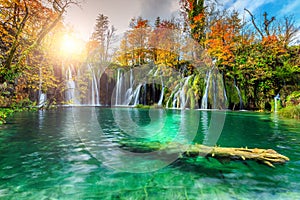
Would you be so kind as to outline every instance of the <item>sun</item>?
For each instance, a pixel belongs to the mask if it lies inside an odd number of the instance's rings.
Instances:
[[[79,54],[81,52],[82,48],[81,42],[80,42],[78,38],[69,34],[65,34],[63,37],[63,39],[61,45],[61,50],[63,54],[68,56],[69,55]]]

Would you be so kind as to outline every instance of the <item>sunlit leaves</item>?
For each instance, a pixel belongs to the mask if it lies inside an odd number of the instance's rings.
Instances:
[[[14,97],[15,103],[21,102],[30,98],[36,95],[37,87],[45,92],[50,88],[54,88],[57,86],[53,68],[57,63],[58,56],[53,57],[54,47],[58,53],[58,40],[51,31],[56,27],[62,27],[61,18],[67,7],[72,4],[77,4],[78,0],[59,0],[51,1],[33,0],[29,1],[25,0],[14,0],[10,1],[0,0],[0,7],[1,11],[0,20],[0,52],[1,56],[0,75],[0,83],[7,82],[11,83],[15,86]],[[49,34],[52,40],[46,41]],[[41,83],[41,77],[44,75],[43,81]],[[36,97],[31,99],[37,99]]]

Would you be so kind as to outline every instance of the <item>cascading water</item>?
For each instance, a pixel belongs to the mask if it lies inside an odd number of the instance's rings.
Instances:
[[[277,104],[280,99],[280,95],[278,93],[274,98],[274,112],[276,113],[278,110],[278,104]]]
[[[108,104],[107,101],[112,95],[108,93],[115,87],[114,100],[116,100],[111,103],[116,106],[134,106],[138,104],[143,104],[145,105],[157,103],[158,106],[162,106],[164,98],[165,86],[163,80],[162,72],[160,68],[153,67],[148,69],[146,76],[139,70],[135,71],[132,67],[128,73],[122,69],[117,69],[115,82],[113,78],[114,71],[107,72],[102,78],[91,65],[87,65],[91,73],[88,86],[85,98],[80,103],[76,97],[80,93],[75,89],[81,87],[79,82],[77,83],[73,80],[81,80],[85,77],[79,77],[79,71],[75,73],[72,65],[66,71],[66,85],[65,100],[75,105],[82,103],[86,105],[100,105],[105,100],[104,104]],[[225,107],[222,103],[227,101],[227,99],[222,77],[218,72],[217,67],[213,67],[206,73],[204,93],[201,103],[201,108],[206,109],[210,108],[215,109],[224,109]],[[184,109],[195,105],[196,101],[192,102],[194,97],[190,96],[194,94],[189,86],[189,82],[193,76],[193,75],[182,78],[182,79],[173,90],[167,101],[166,107],[177,108]],[[110,76],[112,81],[108,81]],[[76,79],[74,78],[74,74],[76,74]],[[157,83],[158,80],[161,83]],[[100,82],[102,86],[100,88]]]
[[[117,80],[115,94],[115,106],[127,106],[131,103],[133,98],[135,98],[135,91],[133,90],[134,86],[134,77],[133,70],[131,69],[128,78],[128,73],[124,73],[120,70],[122,69],[118,69],[117,74]]]
[[[47,95],[46,94],[42,92],[42,70],[40,66],[39,71],[39,86],[38,99],[39,97],[38,102],[38,108],[42,108],[46,103],[47,99]]]
[[[98,81],[97,81],[95,73],[93,73],[92,76],[92,89],[91,104],[94,105],[100,105],[100,99],[98,85]]]
[[[163,99],[164,95],[164,88],[165,90],[164,85],[162,80],[161,86],[162,86],[160,97],[158,102],[158,106],[162,106]]]
[[[160,96],[159,100],[157,104],[158,106],[162,106],[162,104],[164,96],[164,90],[165,88],[162,76],[161,75],[160,73],[159,75],[161,82],[161,89]],[[158,77],[158,73],[160,72],[159,69],[157,69],[154,74],[154,77]]]
[[[122,69],[118,69],[117,73],[117,77],[116,90],[116,97],[115,104],[116,106],[121,105],[121,100],[122,84],[123,82],[122,77],[123,79],[122,74],[120,70]]]
[[[180,100],[181,106],[180,104],[181,109],[187,108],[186,107],[188,100],[188,91],[189,87],[188,83],[190,79],[193,76],[188,76],[185,81],[183,86],[180,92]]]
[[[117,69],[115,81],[109,85],[107,79],[108,75],[106,73],[103,79],[92,66],[88,64],[91,74],[88,85],[87,98],[82,100],[83,103],[89,105],[101,105],[101,102],[112,96],[106,95],[113,89],[110,87],[115,87],[115,89],[113,105],[118,106],[134,106],[138,104],[143,104],[145,105],[157,103],[158,106],[162,106],[165,97],[164,94],[165,88],[161,69],[154,67],[147,69],[147,73],[146,77],[139,69],[135,71],[132,67],[128,73],[121,68]],[[201,109],[224,109],[227,99],[222,77],[218,72],[217,68],[213,66],[206,74],[204,91],[201,103]],[[194,94],[189,86],[189,82],[193,76],[192,75],[182,78],[182,79],[175,88],[167,101],[167,107],[184,109],[195,105],[196,101],[192,102],[194,97],[190,96]],[[80,87],[79,83],[75,83],[74,78],[74,70],[71,65],[66,71],[66,77],[67,83],[66,96],[65,100],[75,104],[73,105],[80,104],[76,97],[76,86]],[[110,77],[113,77],[113,71],[110,72]],[[79,76],[79,72],[75,73]],[[76,81],[80,78],[76,77]],[[160,83],[156,83],[158,79]],[[102,86],[104,87],[100,87],[100,81]],[[106,104],[107,101],[103,103]]]
[[[236,81],[234,78],[234,86],[236,89],[239,97],[240,103],[239,107],[240,105],[240,110],[242,110],[243,106],[243,102],[242,98],[241,93],[237,85],[236,86]]]
[[[157,86],[156,82],[157,78],[162,77],[158,74],[159,70],[154,71],[156,68],[149,69],[149,71],[146,76],[146,77],[142,74],[140,70],[136,70],[135,71],[133,67],[128,73],[122,71],[122,69],[118,69],[117,73],[115,91],[115,99],[114,106],[134,106],[138,104],[142,104],[146,105],[148,104],[152,104],[158,101],[159,105],[162,105],[164,87],[161,91],[159,100],[156,99],[157,95]],[[148,83],[147,78],[151,78],[152,83]]]
[[[186,108],[188,100],[188,90],[189,88],[188,83],[192,75],[191,76],[185,77],[183,80],[183,85],[181,81],[177,87],[176,85],[174,95],[172,93],[171,97],[173,95],[172,107],[173,109],[177,108],[181,108],[182,109]]]
[[[174,94],[172,104],[172,108],[174,109],[178,107],[177,105],[179,104],[176,104],[180,101],[179,100],[178,96],[180,92],[180,89]]]
[[[211,74],[212,70],[209,70],[206,75],[205,82],[205,86],[206,84],[204,94],[202,98],[201,105],[201,109],[208,109],[208,95],[209,85],[209,81],[211,78]]]
[[[133,96],[133,92],[134,80],[133,71],[131,67],[130,72],[130,78],[129,87],[126,92],[125,95],[125,100],[124,104],[127,105],[129,105],[131,103]]]
[[[133,95],[134,97],[134,101],[133,105],[135,105],[139,104],[139,99],[141,87],[143,86],[143,84],[139,84],[135,90]]]
[[[45,93],[39,92],[39,97],[38,106],[39,108],[43,107],[46,103],[47,99],[47,97]]]
[[[215,67],[214,65],[207,73],[206,75],[205,82],[205,88],[201,103],[201,109],[210,109],[208,108],[215,109],[225,109],[226,105],[227,97],[224,85],[222,76]]]
[[[66,97],[66,101],[70,102],[71,105],[74,105],[79,104],[79,103],[76,97],[75,92],[76,86],[75,82],[73,78],[71,66],[66,70],[66,81],[67,79],[66,86],[66,94],[65,92]]]

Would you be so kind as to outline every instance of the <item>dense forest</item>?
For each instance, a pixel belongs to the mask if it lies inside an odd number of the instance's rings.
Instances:
[[[67,41],[66,37],[73,36],[74,32],[63,23],[63,17],[68,6],[79,6],[81,2],[73,0],[50,0],[46,1],[36,0],[0,0],[0,107],[16,110],[23,108],[50,108],[54,106],[72,103],[95,105],[157,105],[170,108],[238,109],[261,110],[274,110],[275,101],[280,98],[279,106],[298,108],[298,113],[291,114],[299,118],[300,90],[300,46],[296,36],[300,32],[291,15],[278,19],[265,13],[261,16],[254,16],[249,9],[245,9],[245,17],[236,11],[222,9],[216,2],[200,0],[180,0],[182,14],[179,18],[162,19],[158,16],[154,22],[137,16],[130,21],[128,30],[121,36],[117,37],[115,27],[111,25],[107,16],[99,14],[95,23],[95,28],[89,40],[80,48],[60,45]],[[8,111],[1,111],[0,119],[3,119]],[[215,103],[216,98],[222,103]]]

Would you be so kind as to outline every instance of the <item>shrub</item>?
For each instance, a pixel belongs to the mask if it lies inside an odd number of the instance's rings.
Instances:
[[[6,121],[5,121],[7,117],[11,116],[14,111],[12,109],[6,108],[0,108],[0,125],[6,123]]]
[[[288,118],[300,119],[300,104],[296,106],[288,106],[280,110],[278,111],[280,112],[278,112],[280,116]]]

